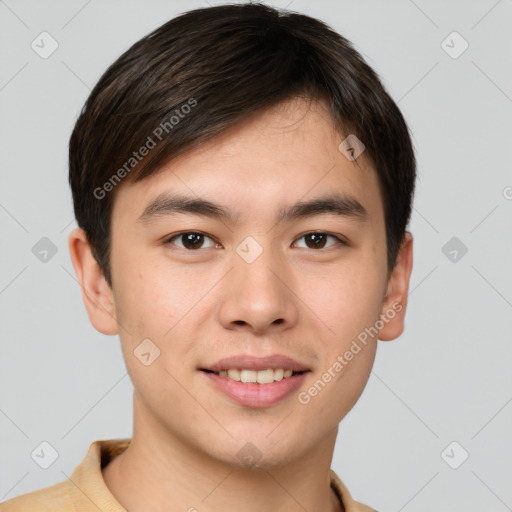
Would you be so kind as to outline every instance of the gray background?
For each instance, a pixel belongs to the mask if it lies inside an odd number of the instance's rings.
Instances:
[[[382,511],[512,511],[512,350],[511,346],[512,302],[512,183],[510,147],[512,131],[511,0],[451,2],[418,0],[372,1],[283,0],[269,3],[319,17],[354,42],[380,76],[411,126],[418,160],[419,176],[411,229],[415,237],[415,256],[405,334],[393,342],[380,342],[373,374],[362,397],[341,425],[333,465],[355,498]],[[109,64],[139,38],[182,11],[208,4],[203,1],[38,1],[0,0],[0,173],[0,220],[2,232],[0,271],[0,501],[64,480],[82,460],[92,440],[131,436],[133,390],[122,359],[118,338],[98,334],[88,321],[67,248],[67,235],[75,226],[67,180],[67,142],[76,117],[92,87]],[[59,458],[45,471],[29,455],[45,440],[57,450]],[[58,50],[43,60],[30,45],[45,30],[58,42]],[[43,236],[51,240],[58,252],[43,262],[31,250]],[[463,43],[456,35],[441,43],[455,30],[470,44],[467,50],[455,59]],[[460,463],[464,449],[470,456],[457,470],[449,467]],[[459,444],[442,458],[442,451],[455,440]]]

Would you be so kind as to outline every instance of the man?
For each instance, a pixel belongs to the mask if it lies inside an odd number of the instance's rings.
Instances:
[[[403,116],[371,70],[347,40],[316,19],[256,4],[219,6],[191,11],[170,21],[135,44],[108,69],[90,95],[70,138],[70,177],[78,226],[69,236],[70,253],[91,322],[99,332],[120,337],[123,354],[134,388],[134,426],[132,439],[95,441],[69,480],[10,500],[0,506],[1,511],[237,511],[372,511],[356,501],[330,468],[339,423],[360,397],[370,375],[378,340],[392,340],[402,334],[412,262],[412,238],[407,229],[414,189],[415,157]]]

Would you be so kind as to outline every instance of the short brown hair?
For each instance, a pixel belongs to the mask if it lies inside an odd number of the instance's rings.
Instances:
[[[111,236],[110,231],[113,198],[121,180],[136,182],[152,174],[173,158],[218,135],[250,115],[296,96],[325,100],[336,128],[345,135],[353,134],[364,143],[366,153],[377,173],[383,200],[386,228],[388,270],[393,268],[410,217],[416,173],[416,163],[410,135],[402,114],[381,83],[377,75],[347,40],[321,21],[299,13],[276,9],[263,4],[249,3],[224,5],[192,10],[172,19],[134,44],[107,69],[92,91],[83,108],[72,133],[69,146],[69,177],[77,223],[85,231],[94,255],[108,282],[112,287],[110,263]]]

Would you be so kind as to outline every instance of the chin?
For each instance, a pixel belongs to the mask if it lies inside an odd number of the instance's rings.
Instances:
[[[306,451],[305,440],[299,436],[290,435],[283,424],[278,427],[274,424],[271,428],[259,429],[242,429],[238,432],[226,428],[234,436],[228,439],[218,440],[203,446],[203,450],[213,458],[236,469],[268,470],[289,464],[303,455]]]

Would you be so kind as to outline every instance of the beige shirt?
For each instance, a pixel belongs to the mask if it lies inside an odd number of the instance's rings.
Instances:
[[[115,457],[128,447],[131,438],[123,439],[100,440],[92,443],[85,458],[74,470],[70,478],[63,482],[13,498],[0,504],[0,512],[99,512],[126,512],[109,490],[104,481],[101,470]],[[372,508],[354,501],[347,489],[335,473],[331,469],[331,487],[343,504],[346,512],[376,512]]]

